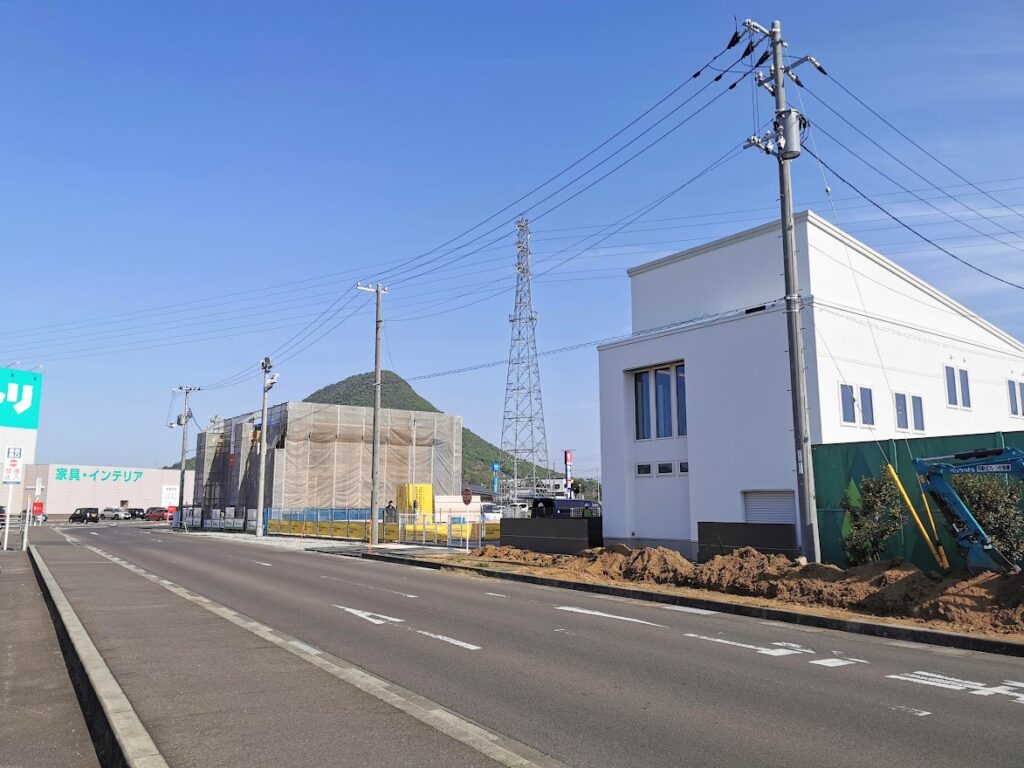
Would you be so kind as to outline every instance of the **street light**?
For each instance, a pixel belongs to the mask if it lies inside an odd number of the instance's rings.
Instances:
[[[278,374],[271,374],[272,364],[271,358],[267,356],[261,362],[261,367],[263,371],[263,382],[259,452],[257,503],[256,536],[263,537],[264,511],[265,461],[267,428],[268,394],[278,379]]]

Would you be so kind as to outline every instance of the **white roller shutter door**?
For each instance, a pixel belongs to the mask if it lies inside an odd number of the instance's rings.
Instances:
[[[793,524],[797,522],[795,495],[793,491],[784,490],[780,491],[742,491],[743,500],[744,520],[748,523],[774,523]]]

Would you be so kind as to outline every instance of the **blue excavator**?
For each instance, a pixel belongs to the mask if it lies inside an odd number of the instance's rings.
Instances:
[[[930,537],[900,484],[900,490],[920,530],[941,568],[948,568],[949,564],[941,545],[928,502],[928,495],[932,498],[947,520],[969,570],[973,573],[988,570],[1007,574],[1018,573],[1021,569],[995,547],[990,537],[965,504],[950,482],[952,477],[960,475],[979,475],[1002,474],[1024,478],[1024,451],[1013,448],[975,450],[946,456],[912,459],[925,495],[923,501],[932,529]],[[890,473],[895,477],[895,472],[890,466]]]

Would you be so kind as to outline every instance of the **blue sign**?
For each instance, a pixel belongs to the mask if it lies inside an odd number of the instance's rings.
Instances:
[[[500,471],[500,463],[496,462],[494,462],[491,466],[491,470],[496,473]]]

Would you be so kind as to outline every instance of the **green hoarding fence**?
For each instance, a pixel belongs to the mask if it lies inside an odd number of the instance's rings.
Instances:
[[[42,385],[42,374],[0,367],[0,427],[9,427],[31,429],[38,429],[38,424]]]
[[[812,446],[821,556],[824,562],[847,566],[842,540],[849,529],[849,521],[841,507],[842,496],[848,491],[855,502],[859,500],[858,482],[865,477],[878,477],[885,462],[891,462],[919,513],[924,515],[920,486],[911,461],[913,457],[941,456],[977,449],[1012,447],[1024,449],[1024,432],[998,432],[969,435],[915,438],[903,440],[868,441]],[[924,569],[936,570],[935,562],[913,521],[908,517],[905,527],[889,542],[886,557],[901,557]],[[961,567],[965,564],[957,552],[955,542],[940,512],[931,504],[943,545],[953,568]]]

